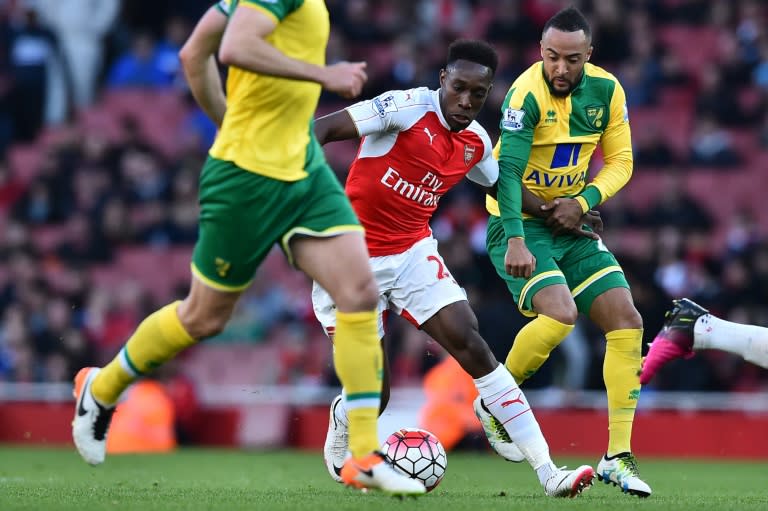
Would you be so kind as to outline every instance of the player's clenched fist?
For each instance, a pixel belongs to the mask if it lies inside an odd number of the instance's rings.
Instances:
[[[326,67],[322,84],[325,89],[336,93],[345,98],[350,99],[358,96],[362,91],[363,86],[367,80],[367,74],[365,70],[368,65],[364,62],[349,62],[343,61]]]
[[[506,272],[514,277],[530,278],[536,267],[536,258],[531,254],[526,245],[524,239],[520,238],[510,238],[508,241],[508,247],[505,256],[505,266]]]

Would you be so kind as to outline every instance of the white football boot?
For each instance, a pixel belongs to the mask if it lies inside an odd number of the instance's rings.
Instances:
[[[648,484],[640,479],[636,458],[630,453],[622,453],[609,459],[604,455],[601,459],[597,467],[597,474],[598,480],[603,481],[607,484],[612,484],[619,487],[622,492],[637,496],[643,498],[650,496],[652,491]]]
[[[583,465],[574,470],[567,470],[563,467],[554,471],[544,484],[544,488],[547,495],[552,497],[571,498],[576,497],[593,484],[594,472],[591,466]]]
[[[89,367],[80,370],[76,376],[73,394],[76,399],[76,406],[74,418],[72,424],[72,436],[77,449],[82,458],[91,465],[97,465],[104,462],[106,450],[106,435],[116,406],[107,408],[96,402],[91,393],[91,383],[100,370],[99,368]]]
[[[337,482],[342,483],[341,470],[348,455],[349,434],[346,419],[342,420],[336,416],[336,410],[342,400],[342,395],[338,395],[332,402],[330,408],[328,430],[323,451],[326,467],[331,477]]]

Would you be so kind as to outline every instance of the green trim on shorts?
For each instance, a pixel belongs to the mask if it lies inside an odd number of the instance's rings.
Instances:
[[[330,228],[321,232],[312,230],[302,227],[297,227],[291,230],[284,235],[281,241],[281,246],[290,265],[295,266],[292,252],[290,249],[290,242],[293,236],[303,236],[317,238],[328,238],[352,232],[359,232],[364,233],[364,228],[360,225],[343,225]]]
[[[547,271],[531,277],[523,286],[520,292],[520,296],[517,301],[519,311],[524,315],[528,317],[535,317],[537,314],[533,311],[532,300],[536,293],[542,288],[558,284],[567,285],[565,277],[561,271],[551,270],[553,271]]]
[[[190,265],[193,277],[196,278],[206,286],[218,291],[227,292],[241,292],[248,288],[254,280],[252,279],[243,285],[233,286],[225,285],[208,278],[197,268],[193,261]]]
[[[547,286],[562,284],[568,286],[579,311],[588,315],[595,298],[611,288],[622,287],[630,289],[621,268],[612,253],[600,241],[587,238],[564,235],[553,238],[550,230],[541,219],[524,219],[524,226],[526,246],[537,259],[537,268],[530,279],[517,278],[507,275],[504,262],[507,246],[507,238],[500,218],[491,214],[488,221],[486,245],[489,256],[497,273],[505,282],[521,313],[529,317],[535,317],[532,301],[537,292]]]
[[[572,290],[572,295],[575,297],[585,291],[588,287],[596,282],[603,277],[610,273],[615,272],[622,272],[622,269],[618,266],[610,266],[599,271],[594,274],[586,279]]]
[[[620,287],[630,289],[629,285],[623,272],[619,266],[605,268],[586,280],[572,292],[578,310],[588,316],[594,301],[598,296],[611,289]]]

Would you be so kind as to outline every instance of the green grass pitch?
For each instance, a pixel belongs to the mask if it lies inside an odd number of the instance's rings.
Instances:
[[[95,468],[84,465],[74,450],[0,447],[0,510],[114,510],[168,511],[227,510],[270,510],[353,511],[402,510],[445,511],[454,510],[495,511],[568,509],[577,510],[768,510],[768,465],[764,462],[689,461],[640,459],[642,474],[655,491],[651,497],[643,500],[622,494],[615,487],[598,483],[577,499],[554,500],[545,496],[528,465],[508,463],[491,454],[449,453],[447,475],[435,491],[421,498],[400,500],[375,493],[364,494],[340,486],[327,476],[320,454],[294,451],[249,451],[185,449],[169,455],[112,455],[103,466]],[[558,463],[578,464],[598,461],[583,459],[555,459]]]

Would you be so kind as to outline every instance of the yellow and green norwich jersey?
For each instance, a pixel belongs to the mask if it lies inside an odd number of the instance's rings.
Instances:
[[[231,66],[228,71],[226,92],[227,108],[222,126],[210,151],[212,157],[233,162],[241,168],[282,181],[295,181],[306,178],[305,163],[311,132],[311,124],[321,91],[321,85],[314,82],[294,80],[255,73]],[[252,8],[260,11],[276,21],[276,28],[265,40],[289,57],[321,66],[325,64],[325,52],[330,29],[329,16],[324,0],[230,0],[230,15],[236,8]]]
[[[552,94],[544,77],[543,62],[537,62],[519,76],[512,85],[502,107],[501,134],[493,153],[499,161],[498,202],[488,195],[485,206],[491,214],[501,217],[507,237],[523,237],[521,183],[537,196],[546,201],[559,197],[577,197],[585,212],[613,195],[627,183],[631,175],[633,162],[630,131],[624,90],[614,76],[601,68],[587,63],[581,80],[568,96],[559,97]],[[588,180],[588,164],[599,142],[606,163],[592,181]]]

